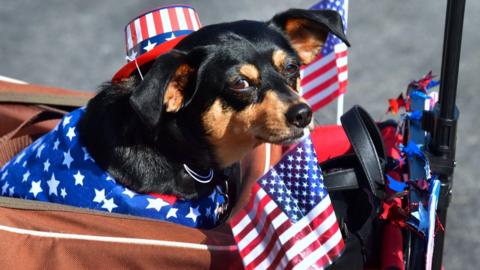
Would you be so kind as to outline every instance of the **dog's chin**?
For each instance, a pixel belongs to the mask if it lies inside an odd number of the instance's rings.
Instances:
[[[306,134],[305,130],[301,129],[300,129],[292,131],[290,134],[284,135],[273,135],[266,137],[268,136],[262,137],[264,136],[257,136],[257,139],[265,143],[271,143],[281,145],[290,145],[298,143],[303,140]]]

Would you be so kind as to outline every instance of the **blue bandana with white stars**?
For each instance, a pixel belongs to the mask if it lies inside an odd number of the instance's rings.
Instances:
[[[66,115],[55,129],[40,138],[12,159],[0,171],[0,190],[2,196],[6,196],[65,204],[80,207],[158,219],[197,228],[211,228],[218,225],[219,219],[226,203],[226,197],[220,186],[215,187],[209,196],[192,200],[184,200],[177,198],[167,197],[137,193],[117,183],[109,173],[99,167],[79,141],[78,136],[78,123],[84,112],[84,108],[80,108]]]

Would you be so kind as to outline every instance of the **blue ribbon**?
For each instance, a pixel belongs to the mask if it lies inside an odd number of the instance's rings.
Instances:
[[[407,184],[403,182],[395,180],[395,179],[388,175],[386,175],[386,176],[388,180],[388,187],[392,190],[396,192],[400,192],[404,191],[407,187]]]

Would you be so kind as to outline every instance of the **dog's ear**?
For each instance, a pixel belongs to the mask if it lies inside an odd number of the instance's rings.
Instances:
[[[267,22],[270,26],[279,30],[288,36],[292,46],[297,52],[304,65],[311,62],[322,48],[329,32],[334,34],[349,46],[350,45],[345,35],[342,20],[340,14],[332,10],[313,10],[291,9],[275,15],[271,20]]]
[[[171,51],[171,52],[161,55],[154,63],[132,94],[129,100],[132,107],[144,123],[151,127],[155,127],[160,121],[161,117],[164,112],[173,113],[179,111],[185,101],[185,89],[188,83],[192,78],[195,72],[195,68],[187,61],[188,55],[179,51]]]

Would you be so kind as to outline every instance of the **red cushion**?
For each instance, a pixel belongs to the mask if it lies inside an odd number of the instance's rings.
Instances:
[[[349,141],[342,127],[337,125],[328,125],[324,126],[319,126],[314,129],[311,133],[312,139],[319,163],[329,159],[335,157],[340,156],[351,151],[351,146]]]

